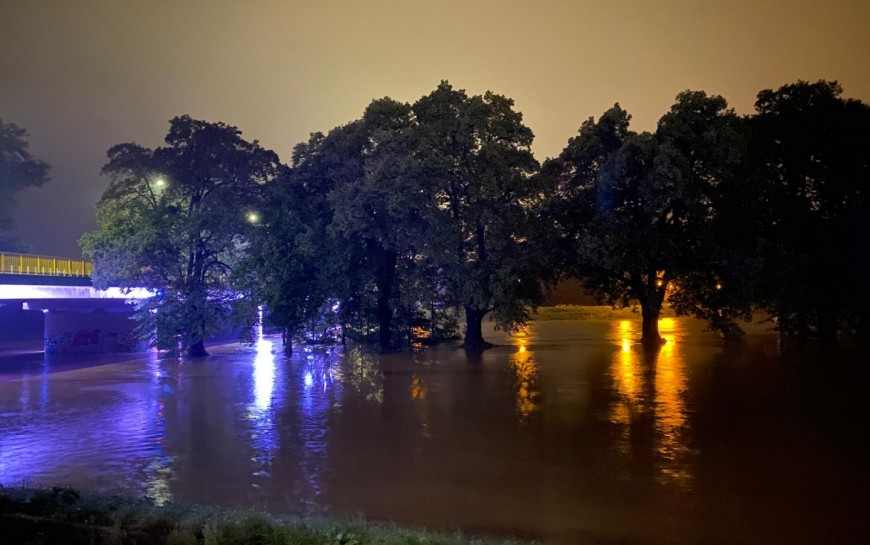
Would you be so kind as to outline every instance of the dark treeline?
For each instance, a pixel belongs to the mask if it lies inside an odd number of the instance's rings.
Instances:
[[[700,317],[729,338],[740,335],[739,321],[763,310],[783,333],[831,342],[839,335],[867,334],[868,218],[867,182],[870,171],[870,106],[844,97],[837,83],[820,81],[760,92],[754,115],[738,117],[723,98],[696,91],[682,92],[651,134],[631,131],[629,113],[618,106],[584,122],[559,156],[540,165],[531,154],[533,135],[509,98],[492,93],[470,96],[444,82],[412,105],[385,98],[373,101],[360,118],[295,146],[289,166],[231,126],[180,117],[172,119],[165,146],[151,150],[131,143],[114,146],[103,172],[111,181],[98,206],[98,231],[83,236],[82,247],[95,266],[94,283],[149,287],[161,292],[141,309],[142,331],[162,346],[181,344],[192,354],[204,353],[202,342],[231,317],[247,331],[264,304],[266,323],[283,331],[289,349],[294,341],[367,340],[387,349],[411,342],[434,342],[456,336],[464,321],[464,347],[473,352],[487,347],[480,325],[489,316],[506,329],[521,327],[555,281],[571,275],[610,305],[641,305],[644,343],[659,344],[658,317],[666,300],[679,313]]]
[[[15,236],[13,223],[10,211],[15,204],[15,198],[20,191],[30,187],[39,187],[48,181],[49,165],[30,154],[28,147],[26,131],[13,123],[5,123],[0,118],[0,251],[22,252],[30,250],[28,246],[23,243]]]

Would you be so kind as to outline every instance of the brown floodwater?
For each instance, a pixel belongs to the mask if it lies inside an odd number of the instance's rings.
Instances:
[[[809,349],[781,351],[773,334],[750,335],[737,346],[726,346],[692,320],[664,319],[660,328],[669,342],[657,353],[645,353],[637,343],[639,324],[633,321],[536,322],[520,335],[489,332],[497,346],[472,363],[457,347],[443,346],[381,355],[360,347],[304,347],[288,357],[281,354],[279,338],[262,337],[255,346],[214,346],[211,358],[186,361],[152,353],[143,356],[55,362],[19,352],[0,359],[0,483],[64,484],[99,491],[146,495],[159,503],[171,501],[262,507],[279,512],[346,515],[477,535],[515,536],[553,543],[718,543],[737,544],[858,542],[870,532],[862,518],[868,509],[866,361],[848,350],[826,354]]]

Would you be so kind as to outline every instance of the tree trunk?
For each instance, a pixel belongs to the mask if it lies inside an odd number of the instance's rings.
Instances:
[[[292,354],[293,350],[292,343],[292,339],[288,333],[287,328],[282,329],[282,344],[284,353],[288,356]]]
[[[667,280],[663,281],[661,286],[657,286],[657,275],[655,269],[648,272],[645,280],[636,277],[634,283],[634,289],[641,307],[642,317],[642,335],[641,342],[646,347],[658,347],[666,342],[659,333],[658,324],[665,293],[667,286]]]
[[[377,300],[377,312],[379,333],[378,337],[379,341],[379,347],[382,351],[391,348],[391,326],[392,310],[389,303],[389,296],[379,292]]]
[[[653,347],[662,345],[666,342],[660,335],[658,327],[658,322],[660,315],[661,307],[646,303],[641,302],[642,318],[642,336],[641,341],[644,346]]]
[[[467,352],[475,353],[479,353],[486,349],[491,347],[492,345],[484,340],[482,334],[482,322],[485,315],[485,311],[475,308],[465,307],[466,321],[466,331],[463,346]]]
[[[204,357],[209,355],[204,346],[204,341],[200,340],[195,342],[188,348],[187,353],[188,357]]]
[[[378,338],[380,350],[389,350],[392,346],[391,330],[392,316],[390,301],[392,295],[398,256],[395,251],[381,248],[373,251],[379,255],[378,268],[376,275],[377,297],[377,316],[379,333]]]

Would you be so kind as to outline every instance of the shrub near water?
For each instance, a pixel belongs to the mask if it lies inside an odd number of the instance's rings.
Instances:
[[[281,517],[253,511],[227,511],[214,508],[172,505],[158,507],[150,503],[126,498],[82,495],[74,489],[57,487],[47,490],[0,487],[0,541],[5,545],[317,545],[520,545],[515,541],[484,540],[437,534],[351,520],[309,519],[294,517]]]

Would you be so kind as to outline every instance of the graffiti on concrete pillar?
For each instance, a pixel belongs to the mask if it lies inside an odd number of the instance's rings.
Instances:
[[[99,338],[101,330],[99,329],[95,329],[91,330],[80,330],[75,333],[73,337],[72,346],[80,346],[99,345]]]
[[[141,342],[134,330],[135,324],[130,318],[130,314],[98,312],[82,313],[54,313],[46,315],[45,330],[45,350],[47,354],[68,355],[79,355],[130,352],[142,351],[147,349],[146,343]]]

